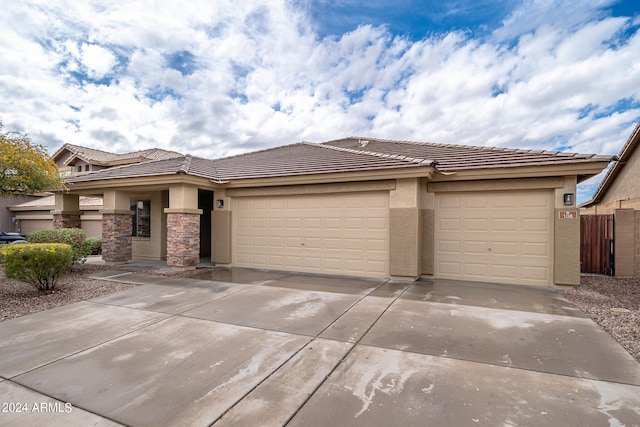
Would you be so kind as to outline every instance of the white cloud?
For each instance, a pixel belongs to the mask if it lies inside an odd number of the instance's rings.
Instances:
[[[494,32],[494,36],[501,40],[516,38],[523,34],[535,31],[540,27],[549,26],[571,30],[595,19],[602,17],[602,9],[616,2],[618,0],[521,0],[520,4],[515,8],[503,22],[503,26]]]
[[[101,79],[111,73],[113,68],[116,63],[116,57],[112,52],[105,48],[98,45],[84,43],[81,48],[81,55],[80,60],[82,64],[86,69],[88,76],[94,79]]]
[[[393,35],[383,27],[361,26],[339,37],[318,39],[307,14],[290,1],[179,2],[51,1],[45,5],[38,2],[8,2],[0,21],[5,29],[0,44],[4,72],[0,76],[0,118],[8,129],[27,131],[36,142],[47,145],[53,153],[64,141],[118,152],[155,146],[212,158],[302,140],[320,141],[348,135],[357,135],[451,143],[553,149],[616,154],[640,116],[640,38],[635,21],[604,16],[601,7],[610,1],[524,1],[488,39],[474,39],[472,34],[454,31],[415,41]],[[184,61],[172,65],[172,57],[187,52]],[[109,85],[91,83],[107,77]]]

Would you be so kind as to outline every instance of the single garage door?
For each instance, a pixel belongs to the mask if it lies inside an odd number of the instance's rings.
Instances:
[[[21,233],[27,234],[34,231],[38,231],[52,228],[53,224],[52,219],[21,219],[19,223]]]
[[[388,192],[364,192],[358,193],[319,195],[281,196],[234,198],[232,205],[233,215],[233,265],[243,267],[373,277],[387,277],[388,268]]]
[[[550,285],[552,280],[552,241],[553,195],[551,191],[539,191],[457,193],[439,193],[436,197],[436,277],[476,281],[537,285]]]

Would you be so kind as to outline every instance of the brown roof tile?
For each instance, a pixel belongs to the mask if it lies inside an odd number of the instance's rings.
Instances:
[[[540,150],[529,150],[446,144],[388,140],[371,138],[352,137],[323,143],[329,146],[380,153],[409,156],[415,158],[432,159],[437,162],[437,168],[442,171],[527,166],[542,166],[585,162],[612,161],[612,156],[601,156],[590,154],[581,154]]]
[[[151,160],[160,160],[184,156],[181,153],[155,148],[120,154],[108,152],[87,147],[70,144],[64,144],[53,156],[54,159],[60,155],[63,151],[67,150],[73,154],[72,158],[77,156],[89,163],[94,163],[107,165],[112,164],[146,161]]]
[[[107,179],[178,174],[186,174],[203,177],[219,182],[241,179],[250,179],[361,171],[369,171],[433,166],[444,172],[458,170],[503,168],[525,166],[543,166],[582,163],[605,162],[612,160],[611,156],[588,155],[536,150],[528,150],[439,144],[352,137],[319,144],[304,142],[213,160],[196,157],[190,155],[111,168],[71,177],[68,182],[81,182]]]

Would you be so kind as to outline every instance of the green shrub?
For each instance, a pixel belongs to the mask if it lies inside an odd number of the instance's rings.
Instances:
[[[77,228],[53,228],[32,232],[27,235],[27,241],[30,243],[63,243],[72,246],[73,262],[75,264],[81,264],[85,262],[88,254],[87,249],[84,243],[86,239],[86,234],[84,230]]]
[[[100,237],[90,237],[85,240],[85,246],[87,254],[88,255],[100,255],[102,252],[102,238]]]
[[[0,263],[4,265],[4,273],[7,278],[19,280],[35,286],[40,290],[53,290],[58,279],[68,274],[72,265],[72,248],[69,244],[51,243],[28,244],[11,245],[0,248]]]

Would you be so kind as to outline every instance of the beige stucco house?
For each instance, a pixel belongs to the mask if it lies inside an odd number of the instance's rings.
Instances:
[[[581,209],[581,215],[613,215],[614,256],[615,276],[640,276],[640,152],[637,148],[640,143],[640,123],[638,123],[609,170],[591,200],[580,205]]]
[[[606,156],[438,144],[351,137],[322,143],[304,142],[211,161],[190,155],[111,168],[69,177],[69,193],[56,193],[55,220],[57,226],[71,226],[79,220],[79,196],[102,197],[103,259],[117,264],[137,257],[164,259],[174,268],[193,268],[204,255],[217,265],[410,280],[423,276],[450,279],[534,285],[574,285],[579,283],[579,219],[574,197],[577,183],[601,172],[613,158]]]

